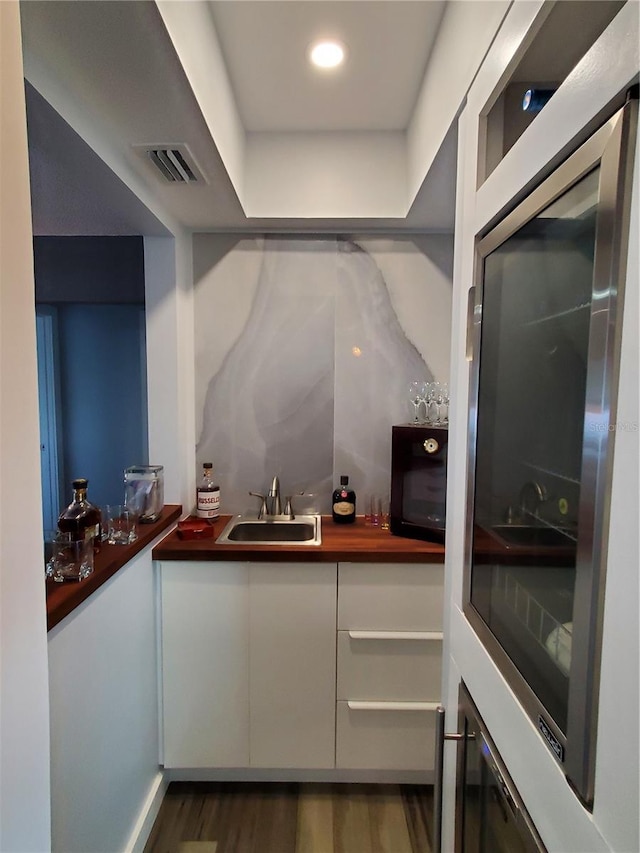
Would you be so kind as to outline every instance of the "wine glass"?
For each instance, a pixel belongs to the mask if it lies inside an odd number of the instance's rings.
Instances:
[[[437,403],[437,399],[440,393],[440,382],[435,381],[430,384],[426,403],[427,417],[427,423],[434,425],[438,424],[439,420],[439,409]],[[432,409],[434,412],[434,416],[432,416]]]
[[[436,405],[436,424],[440,427],[444,422],[442,419],[442,408],[444,404],[444,394],[446,387],[446,382],[436,382],[437,387],[434,401]]]
[[[419,413],[419,407],[421,400],[421,390],[423,383],[419,380],[415,380],[410,383],[409,390],[409,397],[414,409],[414,415],[413,424],[420,424]]]
[[[425,424],[429,423],[428,416],[428,399],[430,388],[430,382],[423,382],[420,386],[419,394],[420,398],[420,402],[424,407],[424,419],[420,418],[420,423]]]
[[[443,400],[442,404],[444,407],[444,415],[441,420],[441,423],[445,424],[449,424],[449,405],[450,399],[449,388],[448,383],[442,383],[441,387]]]

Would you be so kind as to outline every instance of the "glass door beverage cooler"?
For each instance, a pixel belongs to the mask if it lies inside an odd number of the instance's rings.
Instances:
[[[463,684],[460,688],[460,708],[458,729],[462,732],[458,747],[459,793],[456,802],[456,853],[546,853],[546,849],[539,836],[482,719]]]
[[[615,430],[617,354],[620,329],[637,102],[630,101],[478,242],[472,337],[472,370],[469,435],[470,486],[467,508],[465,614],[585,805],[592,806],[603,602],[605,588],[609,482]]]

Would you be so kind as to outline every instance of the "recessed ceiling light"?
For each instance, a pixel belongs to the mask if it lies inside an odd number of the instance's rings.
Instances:
[[[333,40],[325,40],[316,42],[310,46],[308,55],[311,63],[320,68],[327,69],[338,67],[344,60],[346,51],[344,45],[337,41]]]

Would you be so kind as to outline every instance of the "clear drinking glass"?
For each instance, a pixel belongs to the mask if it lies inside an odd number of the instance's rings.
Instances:
[[[431,383],[427,382],[423,382],[421,387],[420,392],[421,403],[424,408],[424,418],[419,421],[424,424],[429,424],[429,396],[431,387]]]
[[[371,524],[375,527],[380,526],[381,520],[381,501],[380,496],[376,495],[372,497],[371,520]]]
[[[422,400],[422,390],[423,382],[419,380],[415,380],[410,383],[409,390],[409,397],[410,401],[413,406],[413,424],[420,424],[419,407]]]
[[[106,510],[107,540],[108,544],[127,545],[133,543],[137,538],[137,515],[132,511],[123,505],[107,505]]]
[[[438,417],[437,398],[440,388],[440,382],[435,381],[430,383],[426,401],[426,410],[427,414],[426,423],[430,424],[434,424],[438,423]]]
[[[388,497],[384,497],[381,501],[380,525],[382,530],[390,530],[390,501]]]
[[[448,383],[442,383],[443,412],[441,418],[441,424],[448,424],[449,420],[449,404],[450,400],[449,389]]]
[[[94,568],[94,552],[92,539],[70,540],[67,534],[63,534],[61,538],[54,539],[51,543],[52,556],[47,564],[47,576],[57,582],[72,581],[80,581],[92,573]]]
[[[73,541],[73,534],[69,532],[62,532],[56,529],[44,531],[44,549],[45,571],[45,578],[52,578],[54,570],[54,542],[69,542]]]

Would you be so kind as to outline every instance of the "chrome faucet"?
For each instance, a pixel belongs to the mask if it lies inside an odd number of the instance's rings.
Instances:
[[[294,495],[284,496],[284,510],[282,510],[282,501],[280,493],[280,485],[278,476],[274,476],[272,481],[271,486],[266,495],[249,491],[250,495],[260,498],[261,502],[260,508],[258,514],[258,520],[274,521],[275,520],[283,521],[287,520],[291,521],[295,519],[292,501]],[[299,496],[305,495],[304,490],[295,494]]]
[[[284,514],[283,515],[280,492],[280,485],[278,476],[274,476],[271,485],[266,496],[260,493],[249,492],[250,495],[257,497],[261,499],[261,505],[258,514],[258,519],[265,519],[270,520],[278,518],[281,519],[285,518],[291,520],[294,518],[291,502],[291,497],[287,497]]]
[[[543,485],[535,481],[528,481],[521,487],[519,498],[519,510],[522,518],[531,517],[537,519],[539,516],[540,505],[546,501],[547,497],[547,492]]]
[[[267,497],[271,502],[269,507],[270,511],[269,514],[273,516],[278,516],[282,514],[281,506],[279,477],[274,476]]]

